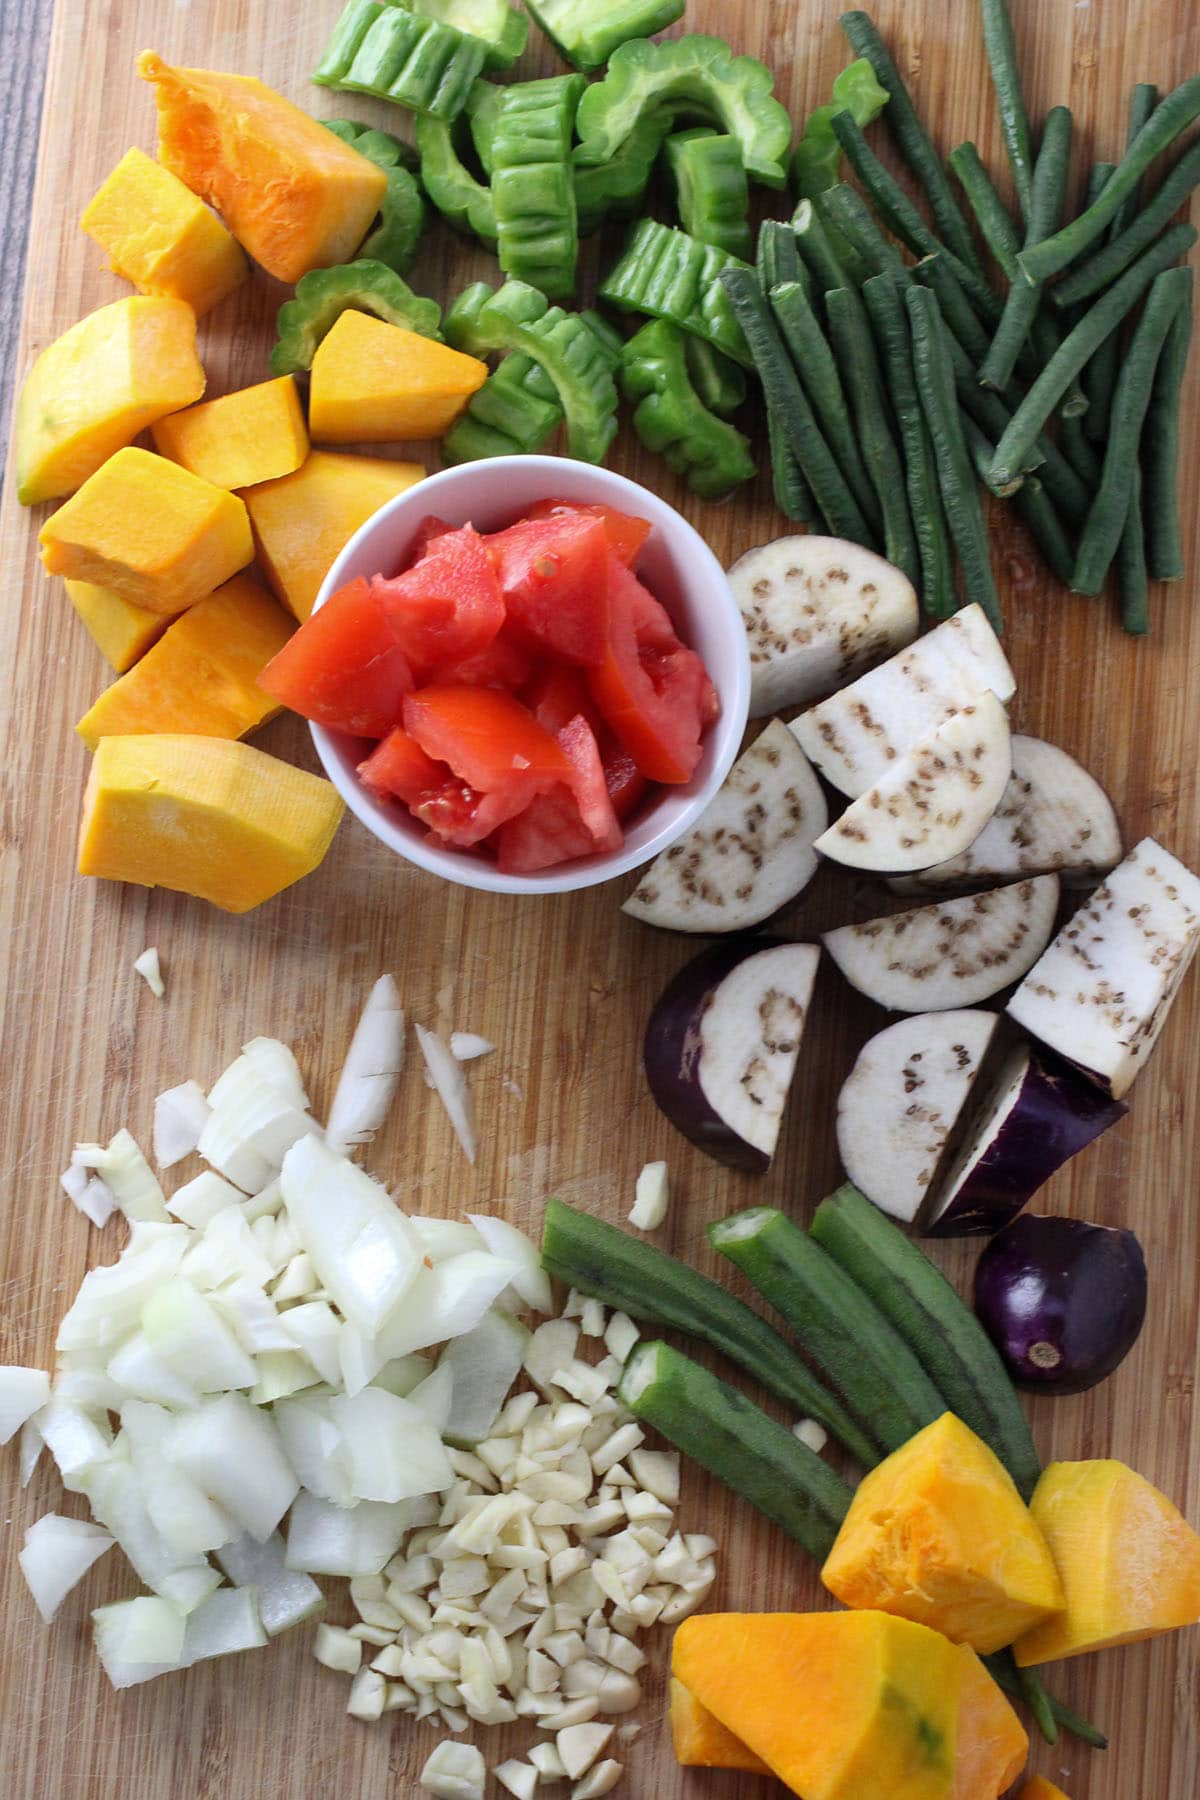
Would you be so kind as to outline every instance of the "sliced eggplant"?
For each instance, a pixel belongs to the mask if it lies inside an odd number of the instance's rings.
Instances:
[[[1018,734],[1012,737],[1012,775],[996,812],[975,841],[962,854],[911,877],[901,877],[890,883],[898,893],[917,893],[935,889],[968,890],[1056,872],[1068,883],[1087,883],[1112,869],[1123,854],[1120,829],[1111,801],[1099,784],[1071,755],[1046,741]]]
[[[759,717],[808,703],[844,685],[915,639],[919,628],[918,598],[911,582],[899,569],[863,547],[837,538],[798,535],[780,538],[746,552],[728,571],[729,585],[743,615],[751,660],[751,717]]]
[[[1010,1222],[1058,1169],[1121,1118],[1127,1110],[1123,1102],[1110,1098],[1058,1061],[1023,1043],[1013,1049],[971,1109],[971,1119],[961,1144],[936,1187],[922,1221],[922,1231],[931,1236],[983,1235],[994,1233]]]
[[[812,847],[829,823],[825,796],[809,762],[789,729],[777,720],[771,722],[737,762],[697,826],[654,860],[621,910],[652,925],[683,932],[718,933],[748,929],[766,919],[804,890],[820,863]]]
[[[820,953],[820,946],[759,939],[720,945],[692,960],[668,985],[650,1017],[644,1044],[645,1068],[651,1091],[659,1107],[681,1132],[718,1161],[759,1174],[766,1171],[774,1153],[799,1050]]]
[[[881,1210],[906,1223],[917,1218],[948,1151],[955,1128],[1002,1020],[996,1013],[967,1009],[908,1017],[880,1032],[865,1045],[839,1095],[837,1118],[838,1148],[847,1177]]]
[[[986,825],[1003,793],[1011,771],[1010,736],[1006,712],[995,695],[987,691],[950,717],[906,754],[899,757],[871,790],[856,799],[815,843],[816,851],[846,866],[883,873],[916,871],[963,851]]]
[[[1151,838],[1144,838],[1081,906],[1031,969],[1007,1007],[1011,1017],[1117,1099],[1128,1092],[1160,1034],[1172,1002],[1200,941],[1200,879]]]
[[[853,798],[865,794],[907,753],[951,716],[987,692],[1005,704],[1015,692],[1015,679],[995,634],[980,607],[972,603],[901,652],[796,719],[792,727],[808,757],[835,787]]]
[[[979,1004],[1020,979],[1042,953],[1053,932],[1059,897],[1058,876],[1051,875],[823,933],[824,945],[847,980],[879,1005],[898,1012],[929,1012]]]

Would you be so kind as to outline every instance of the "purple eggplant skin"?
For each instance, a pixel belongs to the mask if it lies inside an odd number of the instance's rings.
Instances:
[[[978,1161],[947,1210],[925,1227],[922,1234],[931,1237],[991,1235],[1013,1220],[1054,1173],[1126,1114],[1128,1107],[1082,1079],[1066,1063],[1030,1045],[1030,1057],[1017,1100],[1002,1121],[992,1143]]]
[[[683,1135],[712,1158],[733,1169],[760,1175],[767,1171],[770,1159],[735,1132],[711,1105],[700,1088],[701,1022],[721,981],[746,958],[788,942],[779,936],[743,935],[718,944],[690,960],[667,985],[651,1013],[643,1044],[644,1069],[651,1094],[662,1112]]]
[[[975,1271],[975,1311],[1018,1387],[1052,1395],[1085,1392],[1112,1374],[1138,1340],[1147,1307],[1147,1272],[1141,1245],[1133,1232],[1056,1216],[1027,1215],[1013,1222],[984,1248]]]

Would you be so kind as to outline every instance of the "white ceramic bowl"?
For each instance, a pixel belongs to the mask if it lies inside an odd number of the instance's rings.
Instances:
[[[429,513],[488,532],[516,521],[538,499],[602,503],[649,520],[652,526],[638,570],[672,617],[682,639],[701,655],[721,699],[721,717],[706,735],[701,762],[688,785],[663,788],[630,822],[620,851],[583,858],[527,876],[502,873],[484,854],[438,845],[402,803],[376,800],[357,779],[356,767],[366,753],[363,741],[312,724],[313,741],[325,770],[354,813],[376,837],[417,866],[467,887],[518,894],[572,891],[608,880],[650,861],[694,824],[722,783],[737,753],[749,710],[749,660],[744,628],[721,566],[700,535],[674,509],[646,489],[620,475],[558,456],[524,456],[467,463],[429,477],[381,507],[356,533],[325,576],[315,606],[357,576],[396,572],[406,562],[418,523]]]

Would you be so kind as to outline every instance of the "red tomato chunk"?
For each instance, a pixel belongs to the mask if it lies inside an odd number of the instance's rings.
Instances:
[[[576,503],[554,499],[547,499],[535,503],[530,509],[528,517],[533,520],[554,518],[564,514],[587,515],[601,520],[607,534],[609,546],[627,567],[634,568],[652,527],[648,521],[626,514],[600,503]]]
[[[679,641],[664,609],[615,555],[609,554],[609,633],[604,664],[589,673],[590,690],[599,710],[643,777],[672,784],[688,782],[701,757],[701,733],[714,716],[715,692],[699,657]]]
[[[383,613],[370,584],[361,577],[338,591],[300,627],[260,674],[258,684],[284,704],[319,724],[355,735],[381,738],[398,721],[404,696],[412,691],[414,682],[409,663]]]
[[[418,561],[402,575],[389,579],[375,576],[372,585],[395,636],[419,678],[434,677],[441,668],[479,655],[489,647],[506,621],[506,606],[484,539],[469,525],[435,538]]]
[[[607,632],[607,604],[609,541],[601,520],[580,514],[565,514],[543,521],[525,520],[486,540],[496,568],[508,617],[515,631],[538,650],[577,665],[593,667],[603,662]]]

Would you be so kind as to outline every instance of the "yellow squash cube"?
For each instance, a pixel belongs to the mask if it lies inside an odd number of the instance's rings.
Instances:
[[[1068,1796],[1061,1789],[1044,1777],[1036,1776],[1022,1786],[1018,1800],[1069,1800]]]
[[[153,427],[154,444],[159,453],[216,486],[234,490],[287,475],[300,467],[308,453],[308,434],[294,378],[289,375],[211,400],[164,418]]]
[[[295,473],[242,491],[251,518],[260,561],[276,594],[302,622],[309,617],[323,578],[351,537],[382,505],[420,480],[426,472],[423,465],[369,457],[313,451]]]
[[[92,751],[102,737],[157,733],[188,733],[238,739],[280,711],[279,705],[257,684],[257,677],[290,636],[295,623],[251,577],[240,574],[187,610],[129,672],[103,692],[75,728]]]
[[[950,1800],[994,1800],[1006,1793],[1025,1767],[1029,1750],[1029,1738],[1017,1714],[980,1659],[968,1646],[959,1646],[961,1686],[960,1684],[956,1762]]]
[[[244,252],[224,225],[179,178],[136,147],[128,151],[95,194],[80,218],[81,228],[107,252],[113,271],[147,294],[171,296],[187,303],[200,318],[246,280],[250,270]]]
[[[80,874],[175,890],[203,898],[232,913],[242,913],[264,902],[318,866],[331,842],[345,807],[332,784],[235,740],[169,734],[103,738],[98,746],[85,793],[78,852]]]
[[[168,617],[135,605],[109,589],[85,581],[67,580],[64,585],[73,607],[104,657],[118,674],[125,673],[161,635],[170,621]]]
[[[671,1673],[796,1794],[807,1800],[863,1800],[867,1795],[897,1800],[949,1800],[954,1774],[962,1666],[956,1646],[923,1626],[878,1612],[812,1614],[709,1614],[690,1617],[675,1632]]]
[[[1200,1538],[1170,1501],[1142,1476],[1118,1461],[1105,1459],[1051,1464],[1043,1471],[1030,1506],[1054,1557],[1065,1593],[1065,1609],[1021,1638],[1013,1648],[1018,1666],[1025,1667],[1148,1638],[1163,1632],[1200,1622]]]
[[[166,459],[132,446],[118,452],[46,521],[39,536],[46,570],[109,588],[138,605],[163,614],[176,614],[218,587],[252,560],[255,551],[247,513],[242,499],[195,476]]]
[[[488,375],[487,364],[428,338],[354,309],[343,311],[318,347],[312,362],[308,423],[313,440],[328,443],[369,443],[441,437]]]
[[[22,386],[16,414],[14,447],[18,500],[33,504],[72,493],[111,457],[157,419],[197,401],[205,390],[205,375],[196,352],[196,316],[185,302],[172,298],[131,296],[104,307],[85,317],[40,353]]]
[[[348,262],[364,239],[387,191],[386,173],[291,102],[254,77],[170,66],[150,50],[138,57],[138,72],[156,87],[160,161],[196,193],[211,203],[250,255],[277,279],[294,284],[309,270]]]
[[[1063,1606],[1063,1593],[1048,1547],[1011,1479],[992,1451],[957,1416],[946,1412],[863,1477],[822,1571],[824,1586],[848,1607],[876,1609],[920,1622],[985,1655],[999,1649]]]

